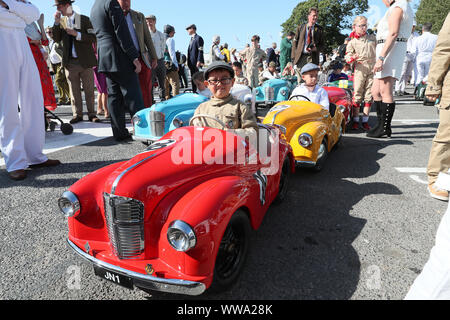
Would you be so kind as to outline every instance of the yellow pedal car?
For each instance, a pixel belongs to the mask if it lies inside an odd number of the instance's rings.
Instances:
[[[277,127],[283,132],[286,139],[292,147],[296,165],[307,167],[311,167],[316,171],[322,170],[328,154],[332,149],[341,139],[345,131],[345,118],[343,114],[344,107],[335,105],[330,102],[330,111],[324,109],[321,105],[307,101],[285,101],[279,103],[272,107],[263,120],[263,123]]]

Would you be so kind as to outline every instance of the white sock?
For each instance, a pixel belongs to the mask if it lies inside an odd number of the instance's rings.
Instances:
[[[362,122],[365,123],[367,123],[369,118],[369,116],[363,116],[362,118]]]

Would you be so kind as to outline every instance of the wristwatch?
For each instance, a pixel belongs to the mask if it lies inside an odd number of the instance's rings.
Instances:
[[[381,56],[380,56],[377,58],[383,62],[385,61],[385,57]]]

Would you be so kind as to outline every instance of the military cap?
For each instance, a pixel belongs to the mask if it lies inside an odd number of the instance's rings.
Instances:
[[[229,64],[222,61],[215,61],[208,66],[204,72],[205,79],[208,79],[208,76],[210,72],[214,70],[223,69],[230,72],[232,78],[234,78],[235,74],[233,68]]]
[[[315,64],[311,63],[307,63],[307,64],[303,66],[300,73],[303,75],[304,73],[315,70],[320,70],[319,66],[318,66]]]

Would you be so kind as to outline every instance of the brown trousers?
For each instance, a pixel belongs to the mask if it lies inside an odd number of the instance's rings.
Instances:
[[[427,171],[429,184],[435,183],[440,172],[447,173],[450,167],[450,108],[439,108],[440,123],[435,136],[432,143],[432,147],[430,153]]]
[[[81,83],[83,84],[83,90],[85,94],[85,99],[89,118],[90,117],[96,116],[94,86],[95,88],[94,77],[94,73],[92,68],[84,68],[75,60],[70,60],[70,62],[65,68],[66,77],[69,85],[72,108],[73,116],[83,117],[83,105]]]
[[[167,101],[170,97],[170,87],[172,90],[172,97],[174,97],[179,94],[180,88],[180,82],[179,75],[177,71],[171,71],[166,73],[165,85],[165,89],[166,99]]]

